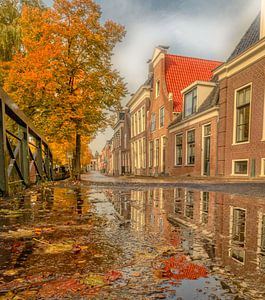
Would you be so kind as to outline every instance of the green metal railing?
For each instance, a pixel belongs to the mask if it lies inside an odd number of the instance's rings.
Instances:
[[[12,193],[17,187],[22,188],[41,181],[52,180],[53,178],[52,154],[47,143],[27,117],[25,115],[5,92],[0,87],[0,194],[5,195]]]

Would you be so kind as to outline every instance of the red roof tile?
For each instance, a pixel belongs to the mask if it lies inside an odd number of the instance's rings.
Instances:
[[[168,93],[173,93],[173,97],[174,109],[175,112],[181,112],[182,108],[182,96],[181,91],[195,81],[210,81],[213,75],[212,71],[223,63],[221,62],[195,58],[189,57],[179,56],[168,54],[166,54],[166,74],[165,74],[167,89]]]

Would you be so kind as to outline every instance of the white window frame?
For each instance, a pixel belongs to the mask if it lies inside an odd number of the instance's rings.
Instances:
[[[158,167],[159,165],[159,160],[160,144],[160,140],[159,138],[154,140],[155,141],[154,146],[154,150],[155,148],[154,153],[154,157],[155,155],[154,160],[154,167]],[[158,142],[158,147],[159,145],[158,150],[156,146],[157,144],[157,140]]]
[[[150,140],[152,141],[149,141],[148,154],[148,164],[149,168],[153,167],[154,165],[154,140]],[[151,151],[151,146],[150,148],[151,142],[153,146],[152,149],[152,156],[150,155]],[[152,161],[151,159],[152,157]]]
[[[230,175],[235,176],[245,177],[249,176],[249,159],[236,159],[232,160],[232,174]],[[241,162],[243,161],[247,161],[247,174],[235,174],[235,163],[237,162]]]
[[[160,80],[158,80],[156,81],[155,90],[155,98],[157,98],[160,94],[160,87],[161,89],[160,84]]]
[[[154,132],[156,129],[156,114],[157,113],[153,112],[151,114],[151,132]],[[154,115],[154,119],[153,117]]]
[[[146,118],[145,113],[145,106],[142,106],[141,110],[142,118],[142,131],[145,131],[146,128],[145,123]]]
[[[260,176],[263,177],[265,176],[265,158],[261,158],[261,167]]]
[[[196,163],[196,131],[195,128],[193,128],[186,131],[186,142],[185,147],[186,145],[185,149],[186,147],[186,154],[185,152],[186,156],[185,154],[186,160],[186,164],[184,165],[189,166],[195,166]],[[188,164],[188,133],[192,131],[194,131],[195,133],[194,132],[195,140],[195,163],[193,164]]]
[[[164,128],[165,124],[165,107],[163,106],[162,105],[159,109],[159,129]],[[163,124],[161,127],[161,111],[163,108]]]
[[[184,137],[183,133],[177,133],[179,134],[175,134],[175,138],[174,149],[175,158],[174,159],[175,163],[174,165],[178,167],[183,166],[183,144],[184,138],[182,137]],[[176,153],[177,155],[176,148],[176,140],[177,136],[181,136],[182,138],[182,164],[177,164],[177,160]]]
[[[234,94],[234,104],[233,123],[233,144],[231,145],[239,145],[246,144],[250,143],[251,137],[251,121],[252,103],[252,93],[253,89],[252,86],[252,82],[249,83],[244,85],[239,88],[235,89]],[[241,142],[237,142],[236,139],[236,133],[237,115],[237,94],[239,91],[244,89],[248,87],[249,85],[250,89],[250,101],[249,106],[250,104],[249,113],[249,134],[248,141]]]
[[[257,266],[259,270],[260,268],[264,273],[264,269],[262,269],[260,267],[261,261],[260,257],[262,252],[261,251],[262,235],[262,225],[263,217],[265,217],[265,214],[263,212],[259,211],[258,216],[258,230],[257,247],[257,255],[258,253]]]
[[[247,209],[240,207],[234,206],[230,206],[230,210],[229,227],[229,256],[236,262],[242,265],[246,264],[245,263],[245,256],[246,252],[245,250],[245,246],[242,248],[244,252],[243,258],[243,262],[241,262],[235,258],[232,257],[232,242],[233,218],[233,210],[236,209],[240,210],[245,211],[245,233],[244,231],[245,239],[245,243],[246,245],[247,235]]]

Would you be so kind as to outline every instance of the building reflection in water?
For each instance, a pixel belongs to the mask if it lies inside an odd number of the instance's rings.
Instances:
[[[233,195],[179,188],[171,189],[164,189],[158,188],[150,190],[140,190],[123,193],[119,192],[112,196],[112,201],[117,211],[126,218],[131,220],[131,229],[137,232],[145,231],[149,233],[159,234],[166,238],[177,241],[176,247],[181,247],[185,253],[193,259],[206,259],[211,260],[216,269],[227,269],[249,287],[257,291],[264,292],[265,272],[265,199],[244,197],[239,195]],[[175,228],[168,222],[168,218],[174,219]],[[172,238],[173,232],[177,235]]]

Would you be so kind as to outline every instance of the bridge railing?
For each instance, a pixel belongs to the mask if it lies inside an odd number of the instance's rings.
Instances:
[[[0,194],[8,195],[18,187],[27,187],[38,182],[53,179],[53,175],[52,154],[46,141],[26,116],[5,92],[0,87]]]

